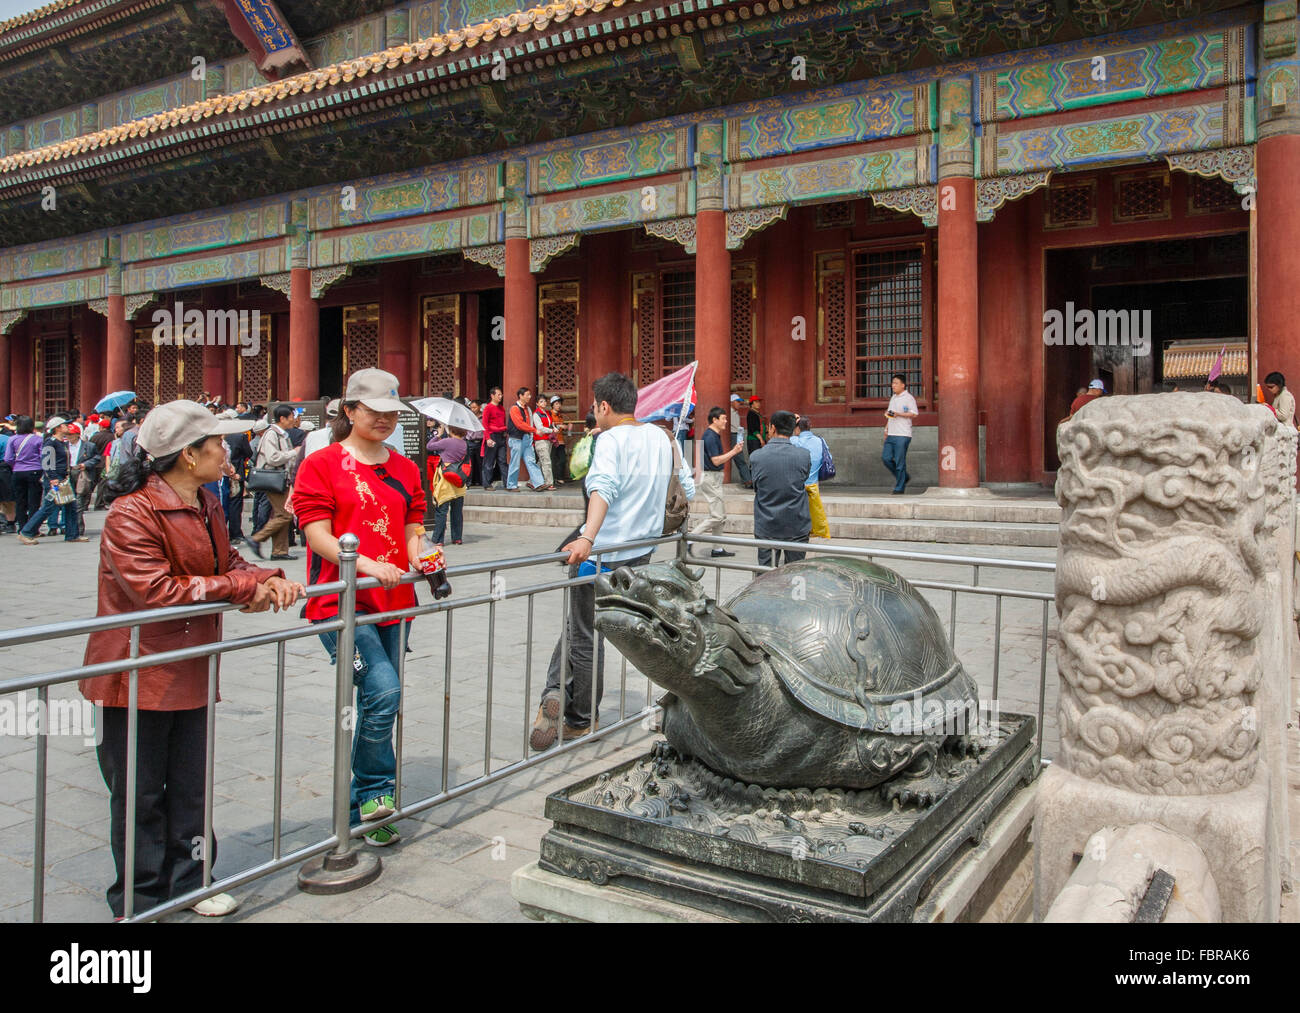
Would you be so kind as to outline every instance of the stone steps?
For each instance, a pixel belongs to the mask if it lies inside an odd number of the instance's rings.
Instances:
[[[1059,506],[1051,499],[996,497],[966,500],[922,496],[823,495],[832,539],[1037,547],[1055,547],[1058,543]],[[582,500],[576,491],[561,489],[550,493],[470,491],[465,505],[465,523],[545,526],[571,529],[583,522]],[[727,491],[724,495],[728,516],[723,533],[745,536],[752,534],[752,493]],[[693,515],[708,513],[701,500],[693,504]]]

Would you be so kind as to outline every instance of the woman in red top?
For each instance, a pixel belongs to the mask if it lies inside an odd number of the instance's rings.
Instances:
[[[374,614],[409,608],[417,604],[413,586],[398,582],[417,562],[425,500],[417,465],[382,442],[394,431],[400,409],[396,376],[377,369],[360,370],[349,379],[338,416],[332,424],[335,442],[305,458],[298,469],[291,504],[308,542],[313,579],[328,583],[338,579],[339,537],[350,532],[359,538],[358,576],[378,578],[381,588],[357,592],[357,613]],[[354,643],[365,666],[353,677],[357,687],[357,719],[353,752],[352,823],[373,822],[380,824],[364,836],[367,843],[383,847],[399,839],[395,828],[384,822],[395,810],[396,763],[392,739],[400,697],[398,674],[401,620],[357,626]],[[332,620],[338,616],[338,595],[311,598],[305,614],[313,622]],[[331,632],[320,636],[334,660],[337,636]]]

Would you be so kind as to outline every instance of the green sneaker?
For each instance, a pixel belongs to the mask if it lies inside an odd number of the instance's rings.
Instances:
[[[366,844],[375,847],[386,847],[396,843],[400,840],[400,836],[392,824],[385,824],[363,835]]]
[[[395,798],[391,795],[383,795],[370,800],[362,804],[359,808],[360,821],[367,822],[387,819],[395,813]]]

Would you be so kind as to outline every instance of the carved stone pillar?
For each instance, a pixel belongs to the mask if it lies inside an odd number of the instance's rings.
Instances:
[[[1035,911],[1040,918],[1066,881],[1076,855],[1100,827],[1156,823],[1195,840],[1204,852],[1224,900],[1224,919],[1266,921],[1277,918],[1280,893],[1279,819],[1269,763],[1260,763],[1260,743],[1277,737],[1263,729],[1285,705],[1276,697],[1290,673],[1289,647],[1279,647],[1278,568],[1281,564],[1272,535],[1293,516],[1294,432],[1281,433],[1268,409],[1217,394],[1183,393],[1105,398],[1085,408],[1059,429],[1058,500],[1063,508],[1056,589],[1059,624],[1059,752],[1040,785],[1035,832]],[[1287,475],[1278,462],[1291,453]]]

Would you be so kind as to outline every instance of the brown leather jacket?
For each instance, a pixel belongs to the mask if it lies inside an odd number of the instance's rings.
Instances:
[[[219,600],[246,603],[254,597],[256,586],[275,576],[284,577],[283,570],[258,567],[246,562],[229,544],[226,521],[217,498],[209,490],[199,489],[201,508],[188,507],[164,480],[153,474],[139,491],[116,499],[107,514],[101,539],[97,616],[116,615],[141,610]],[[140,669],[137,704],[141,710],[189,710],[207,705],[207,658]],[[141,627],[139,648],[141,656],[221,640],[222,618],[219,613],[194,618],[159,622]],[[81,680],[78,687],[86,698],[115,708],[128,706],[129,675],[125,672]],[[90,634],[83,662],[88,665],[129,657],[130,627]]]

